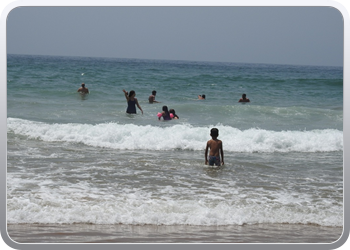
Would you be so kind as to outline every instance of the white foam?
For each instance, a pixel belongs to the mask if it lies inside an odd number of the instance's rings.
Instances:
[[[256,199],[254,195],[247,193],[243,198],[233,194],[231,198],[215,197],[208,195],[200,195],[192,198],[188,197],[175,196],[173,187],[168,186],[169,192],[164,192],[161,196],[155,197],[150,193],[144,190],[126,188],[114,193],[101,193],[101,191],[88,189],[88,184],[79,184],[79,186],[63,189],[50,189],[43,187],[35,192],[29,192],[20,197],[10,195],[8,199],[8,211],[7,215],[8,223],[69,223],[116,224],[120,223],[137,225],[141,224],[166,225],[236,225],[266,223],[299,223],[304,224],[311,223],[326,226],[342,226],[342,205],[320,204],[301,205],[295,200],[282,200]]]
[[[195,127],[188,124],[176,124],[172,126],[158,126],[110,123],[104,123],[95,125],[74,123],[64,124],[51,124],[20,119],[12,118],[7,118],[8,131],[20,135],[28,136],[29,138],[47,141],[81,143],[95,147],[103,147],[116,149],[135,150],[172,150],[176,149],[187,150],[204,150],[207,141],[210,139],[210,129],[214,126],[202,127]],[[343,132],[335,129],[331,129],[304,131],[272,131],[254,128],[246,130],[240,130],[230,126],[224,126],[219,124],[215,126],[220,130],[219,138],[223,141],[224,151],[237,152],[320,152],[343,151]]]

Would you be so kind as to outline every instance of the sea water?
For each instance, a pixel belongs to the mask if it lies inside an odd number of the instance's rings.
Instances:
[[[244,225],[296,224],[323,226],[338,228],[343,226],[343,68],[336,67],[229,63],[103,58],[8,55],[7,64],[7,224],[52,224],[139,225],[239,226]],[[223,141],[224,167],[216,168],[205,165],[204,150],[212,127],[219,128],[219,139]],[[137,109],[137,115],[126,114],[127,105],[123,90],[134,90],[144,115]],[[169,121],[159,121],[157,115],[164,105],[175,110],[180,119]],[[83,81],[91,92],[87,96],[76,92]],[[161,103],[148,104],[148,98],[153,90],[157,91],[156,100]],[[237,103],[244,92],[251,103]],[[198,95],[206,94],[206,100],[198,100]]]

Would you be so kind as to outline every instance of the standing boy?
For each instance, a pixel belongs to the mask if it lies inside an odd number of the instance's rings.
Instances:
[[[224,156],[223,152],[222,141],[217,139],[219,132],[217,128],[212,128],[211,131],[210,135],[212,138],[212,139],[208,141],[206,146],[205,153],[205,164],[207,165],[209,163],[209,165],[213,166],[214,164],[217,166],[224,165]],[[208,149],[210,149],[209,156],[209,161],[208,160]],[[220,162],[220,154],[221,156],[221,165]]]

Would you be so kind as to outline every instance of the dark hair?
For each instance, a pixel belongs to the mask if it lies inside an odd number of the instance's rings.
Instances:
[[[156,95],[157,92],[154,90],[152,91],[152,95]]]
[[[216,128],[212,128],[211,131],[210,135],[214,137],[218,137],[219,133],[219,130]]]
[[[130,97],[134,94],[136,93],[134,92],[136,91],[132,90],[130,91],[128,96]]]
[[[179,118],[178,115],[177,116],[174,109],[170,109],[169,112],[170,114],[171,112],[174,116],[175,117]]]
[[[85,83],[82,83],[81,86],[84,87],[85,85]]]
[[[246,94],[243,94],[242,97],[244,100],[246,98]]]
[[[203,93],[202,98],[204,98],[205,100],[205,95]]]
[[[162,109],[165,113],[169,113],[168,108],[167,106],[163,106]]]

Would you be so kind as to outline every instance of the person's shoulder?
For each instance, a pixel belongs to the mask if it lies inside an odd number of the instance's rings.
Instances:
[[[219,141],[217,139],[213,139],[213,138],[209,140],[208,143],[217,143]]]

